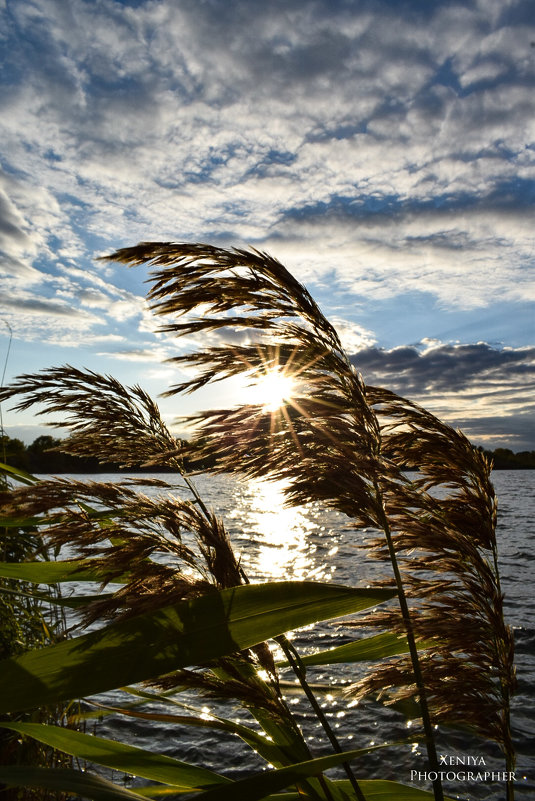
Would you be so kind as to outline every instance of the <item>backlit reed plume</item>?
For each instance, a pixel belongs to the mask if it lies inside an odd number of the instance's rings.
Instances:
[[[247,583],[247,578],[236,557],[221,519],[208,509],[183,468],[181,449],[162,419],[157,405],[138,387],[126,387],[110,377],[66,366],[19,377],[12,385],[1,390],[1,400],[20,398],[15,408],[21,410],[39,403],[41,414],[62,412],[63,426],[70,428],[70,435],[60,443],[60,451],[78,456],[93,455],[103,464],[115,461],[127,467],[158,465],[175,468],[192,498],[186,501],[171,494],[174,487],[161,480],[147,478],[110,483],[54,478],[0,493],[1,517],[38,521],[43,541],[53,549],[67,547],[73,559],[83,559],[86,566],[95,570],[105,586],[121,581],[121,588],[79,607],[78,613],[83,624],[128,618],[211,592]],[[220,660],[199,670],[178,670],[150,683],[159,688],[187,688],[205,695],[236,699],[258,718],[274,743],[283,743],[284,764],[311,759],[311,754],[279,690],[273,656],[265,642]],[[156,497],[149,497],[138,490],[146,485],[166,491]],[[271,680],[266,682],[257,675],[260,667]]]
[[[155,313],[164,317],[163,333],[196,336],[210,332],[216,344],[188,354],[178,353],[170,362],[196,369],[195,376],[169,389],[168,395],[191,392],[209,383],[238,375],[251,384],[274,371],[293,379],[293,390],[277,410],[258,403],[199,413],[187,419],[194,431],[189,457],[214,460],[217,471],[285,480],[287,503],[296,504],[318,501],[347,515],[353,522],[357,543],[363,526],[383,532],[372,545],[374,556],[391,561],[392,573],[383,580],[397,589],[399,606],[377,611],[356,624],[406,633],[411,655],[383,661],[350,690],[356,695],[381,694],[391,701],[414,696],[419,704],[431,770],[438,769],[433,723],[459,724],[500,743],[511,770],[513,757],[509,725],[509,698],[514,686],[512,635],[504,620],[496,551],[496,505],[487,462],[465,438],[419,407],[385,390],[366,386],[345,353],[338,335],[304,287],[276,259],[256,251],[229,250],[198,244],[144,243],[112,253],[109,259],[129,264],[151,264],[149,300]],[[125,485],[111,504],[98,483],[83,490],[78,484],[46,481],[43,489],[18,490],[12,501],[26,514],[59,515],[50,535],[77,544],[80,554],[100,559],[110,578],[124,570],[127,557],[134,566],[133,582],[93,612],[127,614],[142,602],[144,556],[159,549],[171,554],[187,568],[175,576],[157,566],[145,578],[148,596],[160,604],[167,591],[174,597],[204,591],[204,582],[223,587],[246,581],[223,530],[194,492],[193,502],[148,500]],[[127,465],[156,464],[181,468],[182,455],[152,402],[140,388],[125,389],[109,378],[67,367],[23,377],[2,392],[2,399],[22,394],[21,409],[37,402],[66,416],[72,433],[61,449]],[[103,508],[112,513],[113,544],[99,527],[98,510]],[[189,542],[179,535],[184,528],[194,532],[203,563],[201,573]],[[196,683],[184,670],[169,681]],[[235,668],[227,664],[222,676],[233,682]],[[436,801],[443,798],[439,779],[433,784]],[[272,670],[265,653],[251,655]],[[404,468],[419,468],[417,477],[407,477]],[[229,331],[234,344],[223,343]],[[243,665],[237,673],[244,682]]]
[[[217,458],[216,469],[287,480],[287,501],[298,504],[318,499],[350,516],[357,526],[374,526],[385,533],[375,550],[393,563],[401,611],[379,612],[367,622],[405,630],[413,645],[410,658],[388,662],[376,669],[356,692],[395,688],[398,695],[419,697],[429,742],[431,721],[461,724],[500,743],[511,769],[513,760],[509,723],[509,698],[514,685],[512,632],[504,623],[496,550],[496,505],[486,460],[464,437],[419,407],[385,390],[367,387],[349,361],[334,330],[304,287],[276,260],[257,251],[228,250],[202,245],[147,243],[115,252],[110,258],[128,264],[151,263],[150,296],[153,310],[167,319],[161,330],[182,335],[227,328],[249,332],[249,341],[239,345],[224,344],[170,360],[199,368],[197,376],[171,389],[169,394],[192,391],[206,383],[241,374],[255,378],[274,368],[293,378],[296,390],[279,410],[271,411],[259,405],[204,412],[190,418],[199,434],[192,447]],[[433,647],[417,656],[414,642],[433,637]],[[404,467],[419,467],[420,477],[410,481],[402,471]],[[432,745],[429,757],[435,762]]]
[[[91,603],[85,610],[85,621],[136,614],[204,593],[212,587],[224,588],[241,584],[241,573],[222,523],[213,515],[208,519],[192,501],[173,498],[168,494],[150,498],[137,491],[136,482],[106,483],[55,478],[0,494],[3,515],[23,519],[38,519],[48,546],[55,551],[66,545],[73,558],[89,560],[88,565],[96,567],[105,585],[127,575],[127,581],[111,597]],[[169,489],[165,482],[144,479],[142,483]],[[155,561],[152,556],[168,555],[167,564]]]
[[[476,733],[500,743],[511,768],[514,762],[509,723],[509,698],[515,687],[512,632],[503,619],[503,598],[500,586],[496,538],[496,499],[490,479],[490,466],[485,456],[471,444],[461,432],[455,431],[419,406],[383,389],[368,388],[368,397],[383,423],[382,434],[384,452],[396,463],[419,467],[419,473],[412,481],[394,482],[385,488],[385,507],[393,532],[392,538],[402,571],[404,584],[413,605],[413,626],[418,639],[433,642],[421,660],[433,720],[470,726]],[[353,690],[364,695],[373,690],[385,693],[394,688],[391,699],[413,695],[410,687],[411,665],[407,659],[398,659],[378,669]],[[396,610],[384,610],[369,616],[366,622],[403,631],[403,622]],[[383,539],[376,539],[375,555],[388,560],[389,555]]]
[[[181,469],[182,465],[178,444],[163,421],[157,406],[148,394],[138,386],[126,387],[113,377],[100,375],[90,370],[80,370],[68,365],[41,371],[35,375],[20,375],[15,383],[5,391],[4,397],[22,396],[15,409],[22,411],[36,404],[42,405],[36,413],[40,415],[57,414],[61,419],[48,425],[69,429],[69,437],[61,442],[62,452],[81,457],[96,457],[101,463],[112,462],[124,467],[167,465]]]

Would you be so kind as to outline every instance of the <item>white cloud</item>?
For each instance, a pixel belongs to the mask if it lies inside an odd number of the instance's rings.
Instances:
[[[531,298],[533,157],[534,122],[532,108],[535,33],[524,5],[513,0],[482,0],[478,3],[408,4],[403,15],[394,4],[227,2],[223,4],[153,1],[130,6],[106,0],[97,4],[74,0],[21,0],[0,12],[7,80],[0,103],[5,170],[0,198],[0,232],[9,303],[20,302],[19,336],[47,341],[59,318],[67,342],[92,341],[105,323],[114,337],[130,337],[133,352],[144,353],[150,342],[167,347],[171,339],[154,334],[159,324],[143,303],[139,278],[126,278],[112,265],[91,262],[94,254],[145,239],[203,240],[236,245],[251,243],[274,253],[304,280],[316,282],[327,296],[332,280],[347,293],[377,301],[420,290],[437,298],[439,307],[471,309]],[[354,326],[347,329],[352,345],[373,343],[375,334]],[[37,312],[36,299],[48,305]]]
[[[144,362],[151,363],[165,361],[169,354],[167,349],[160,347],[153,347],[149,348],[126,348],[119,350],[112,350],[96,354],[101,357],[111,358],[119,361],[132,362]]]
[[[63,302],[44,299],[35,299],[32,293],[17,292],[14,296],[4,292],[0,310],[0,318],[5,319],[11,327],[16,338],[32,342],[37,342],[41,345],[49,344],[67,347],[75,347],[88,344],[91,340],[93,327],[104,324],[102,320],[95,315],[74,308]],[[97,335],[97,339],[102,342],[102,336]]]
[[[330,321],[334,326],[340,338],[342,345],[347,352],[351,353],[376,344],[377,340],[372,332],[359,325],[335,315],[330,317]]]

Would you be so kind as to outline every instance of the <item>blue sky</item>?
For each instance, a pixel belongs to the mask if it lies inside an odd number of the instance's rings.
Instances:
[[[163,360],[192,347],[213,344],[219,334],[182,342],[160,333],[144,302],[144,271],[96,262],[95,257],[142,240],[202,241],[225,246],[252,246],[270,251],[304,281],[338,329],[353,360],[369,383],[382,384],[422,403],[487,447],[535,448],[533,272],[535,30],[532,0],[401,1],[299,0],[0,0],[1,87],[0,104],[0,358],[5,358],[9,324],[14,334],[6,378],[66,362],[108,373],[157,394],[183,377]],[[193,398],[161,402],[166,420],[217,403],[237,401],[234,387]],[[44,431],[40,419],[3,410],[7,433],[30,441]]]

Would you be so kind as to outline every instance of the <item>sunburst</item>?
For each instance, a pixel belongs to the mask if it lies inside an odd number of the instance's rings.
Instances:
[[[254,383],[248,389],[248,398],[249,402],[261,405],[266,412],[276,412],[291,401],[296,389],[296,383],[293,376],[284,372],[280,367],[266,369],[261,375],[255,377]]]

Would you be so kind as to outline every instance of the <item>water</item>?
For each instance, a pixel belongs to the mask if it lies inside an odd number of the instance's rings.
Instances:
[[[304,509],[285,509],[280,487],[252,481],[239,482],[226,476],[199,476],[194,480],[204,499],[223,518],[241,562],[252,581],[287,579],[310,579],[360,586],[385,570],[383,566],[369,564],[357,546],[355,533],[343,515],[313,505]],[[499,544],[502,585],[506,598],[506,615],[515,632],[518,693],[513,702],[513,730],[518,757],[517,772],[517,801],[527,799],[535,788],[535,713],[532,689],[535,677],[535,602],[531,593],[534,559],[532,544],[535,531],[535,471],[495,471],[493,478],[499,499]],[[209,730],[173,727],[115,716],[99,725],[101,734],[211,768],[237,778],[252,770],[261,769],[264,763],[235,737]],[[411,733],[404,718],[394,712],[365,703],[355,706],[335,692],[325,689],[326,684],[338,685],[360,674],[354,666],[309,668],[308,681],[319,686],[318,697],[344,747],[350,749],[405,737]],[[363,778],[391,779],[411,784],[411,770],[426,771],[426,757],[417,744],[377,752],[354,764],[357,775]],[[503,761],[497,747],[444,730],[439,740],[439,754],[470,756],[484,766],[467,768],[473,771],[504,771]],[[325,624],[291,633],[292,641],[301,653],[331,647],[355,638],[355,629]],[[287,691],[287,699],[300,722],[313,753],[322,754],[329,750],[300,693]],[[444,784],[449,796],[490,801],[501,801],[505,796],[503,783],[479,782]],[[197,705],[205,704],[205,711],[226,715],[248,722],[246,712],[195,699]],[[429,783],[414,781],[415,786],[428,789]],[[98,480],[118,478],[99,475]]]

